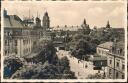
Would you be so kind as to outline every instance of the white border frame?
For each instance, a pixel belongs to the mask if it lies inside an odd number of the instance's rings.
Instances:
[[[125,13],[124,19],[125,19],[124,27],[125,31],[125,73],[126,71],[125,75],[125,79],[53,79],[55,80],[51,79],[46,79],[45,80],[43,79],[44,80],[36,79],[31,80],[33,79],[30,79],[26,80],[28,79],[23,80],[19,79],[21,80],[17,79],[19,80],[13,79],[3,79],[3,64],[4,56],[3,58],[4,52],[4,40],[3,42],[4,38],[4,34],[3,36],[4,32],[3,25],[3,20],[2,15],[3,17],[3,11],[1,11],[1,78],[1,82],[127,82],[127,0],[125,1],[73,1],[71,2],[74,3],[82,3],[80,2],[89,3],[114,3],[112,4],[117,3],[121,2],[119,3],[124,3],[125,7],[124,11],[125,10],[124,14]],[[60,2],[64,2],[67,3],[72,1],[36,1],[35,0],[33,1],[1,1],[1,10],[3,9],[2,3],[5,2],[16,3],[14,2],[23,3],[21,2],[26,3],[36,3],[34,4],[38,3],[42,3],[40,2],[45,3],[50,2],[54,3],[58,2],[62,3]]]

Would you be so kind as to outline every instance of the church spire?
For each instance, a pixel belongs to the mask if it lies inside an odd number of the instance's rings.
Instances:
[[[106,28],[110,28],[109,19],[106,26]]]
[[[86,24],[86,20],[85,18],[83,24],[87,25]]]

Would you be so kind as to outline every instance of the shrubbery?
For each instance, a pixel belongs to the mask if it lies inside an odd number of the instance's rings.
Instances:
[[[23,64],[21,60],[19,58],[15,57],[7,58],[6,56],[6,59],[4,61],[4,78],[10,78],[12,75],[13,74],[21,67],[23,66]]]
[[[43,65],[39,63],[35,65],[28,66],[24,66],[21,70],[17,71],[12,77],[14,79],[74,79],[76,78],[74,72],[72,72],[70,71],[69,62],[67,58],[68,57],[66,57],[62,58],[60,61],[59,59],[55,65],[54,65],[50,63],[47,61],[43,64]]]

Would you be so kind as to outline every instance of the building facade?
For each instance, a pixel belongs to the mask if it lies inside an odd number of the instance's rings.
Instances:
[[[115,79],[124,79],[125,75],[125,63],[124,48],[124,42],[122,41],[118,42],[114,42],[114,43],[107,55],[108,57],[108,70],[107,75],[108,73],[108,78]]]
[[[107,64],[106,77],[112,79],[124,79],[125,73],[125,65],[124,50],[124,42],[122,41],[118,41],[120,42],[108,42],[98,45],[97,50],[96,48],[97,52],[98,55],[107,57]]]
[[[35,18],[36,22],[35,24],[33,19],[28,18],[30,19],[24,19],[23,21],[16,15],[9,15],[7,14],[7,10],[4,9],[4,37],[4,55],[7,56],[13,56],[11,55],[18,56],[24,56],[29,55],[34,52],[37,52],[36,48],[37,50],[40,47],[43,40],[47,40],[50,41],[51,39],[51,31],[47,30],[48,29],[50,25],[49,24],[50,20],[49,22],[48,19],[47,20],[45,16],[45,18],[43,21],[44,22],[45,22],[46,26],[45,27],[41,26],[41,21],[37,16],[36,20]],[[48,14],[49,13],[44,14],[47,16]],[[43,28],[45,28],[45,32],[44,30]],[[46,22],[44,21],[45,20],[47,21]]]
[[[22,23],[15,19],[15,16],[8,16],[7,18],[5,17],[4,21],[5,19],[4,25],[5,23],[4,30],[4,35],[5,45],[4,43],[5,51],[5,55],[9,55],[7,56],[11,55],[22,56],[27,55],[31,53],[34,47],[35,43],[37,40],[38,39],[37,34],[35,34],[36,32],[30,28],[26,27],[23,26]],[[15,24],[16,22],[20,24],[19,25]],[[8,22],[9,25],[10,26],[6,26]],[[7,21],[5,20],[10,19],[7,23]]]
[[[105,43],[98,45],[96,49],[96,53],[101,56],[106,56],[107,58],[107,53],[108,53],[110,49],[113,44],[113,42],[105,42]]]

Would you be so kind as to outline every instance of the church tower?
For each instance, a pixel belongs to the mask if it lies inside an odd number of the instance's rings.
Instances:
[[[47,12],[46,11],[43,17],[43,23],[42,21],[43,25],[42,23],[44,29],[47,30],[49,27],[50,29],[50,22],[49,17]]]

